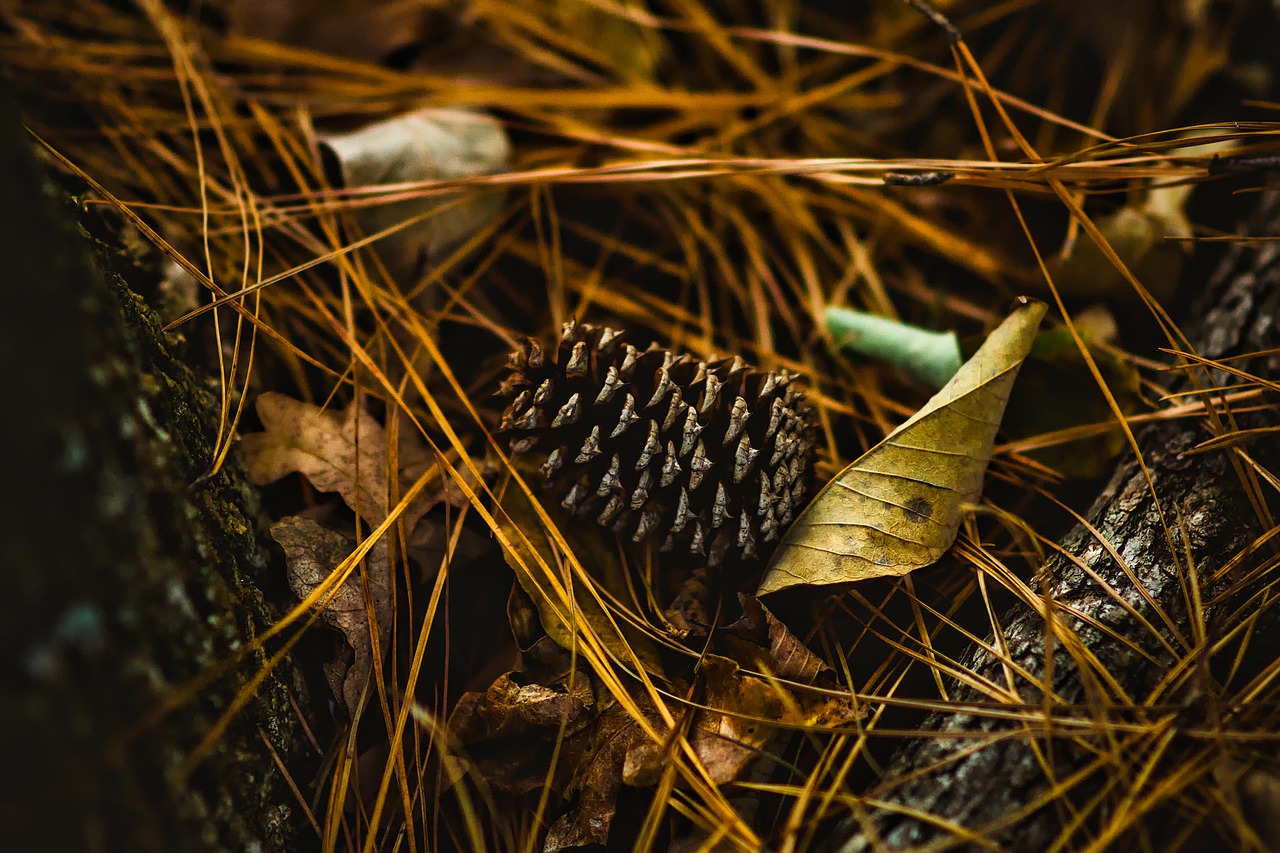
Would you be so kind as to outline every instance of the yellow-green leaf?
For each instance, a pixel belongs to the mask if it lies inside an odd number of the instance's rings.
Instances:
[[[964,505],[978,499],[996,435],[1015,377],[1030,348],[1047,306],[1025,298],[958,372],[920,411],[834,478],[812,501],[785,535],[760,586],[759,595],[801,584],[833,584],[883,576],[900,576],[936,561],[955,539]]]

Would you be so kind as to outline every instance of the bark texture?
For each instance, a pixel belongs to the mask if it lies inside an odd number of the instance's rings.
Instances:
[[[1058,843],[1077,850],[1106,836],[1108,786],[1131,784],[1154,746],[1140,734],[1117,732],[1113,723],[1136,723],[1169,738],[1175,753],[1180,732],[1217,725],[1245,732],[1261,708],[1223,708],[1228,688],[1210,656],[1179,670],[1179,661],[1201,653],[1188,615],[1187,552],[1203,589],[1208,639],[1222,638],[1243,619],[1239,606],[1274,580],[1276,571],[1248,574],[1275,552],[1265,547],[1218,578],[1219,570],[1252,543],[1263,530],[1227,452],[1182,455],[1209,435],[1197,419],[1156,424],[1138,435],[1163,516],[1135,459],[1122,463],[1086,516],[1090,526],[1076,525],[1042,569],[1041,578],[1056,604],[1053,613],[1093,656],[1056,644],[1047,653],[1045,620],[1023,604],[1002,615],[1008,656],[1025,672],[1013,681],[1024,702],[1092,723],[1090,729],[1031,736],[1018,724],[972,707],[991,699],[961,684],[951,685],[951,699],[970,708],[930,715],[917,738],[900,749],[865,806],[838,826],[832,837],[842,853],[870,850],[937,849],[1048,850]],[[1280,243],[1236,244],[1211,280],[1189,333],[1200,353],[1218,358],[1280,347]],[[1242,683],[1249,665],[1274,664],[1280,616],[1273,607],[1261,610],[1253,644],[1261,655],[1232,676],[1232,684]],[[1007,665],[977,645],[961,659],[966,669],[995,684],[1007,684]],[[1248,229],[1256,235],[1280,232],[1280,205],[1274,195],[1265,198]],[[1280,441],[1264,437],[1246,450],[1274,472],[1280,459]],[[1280,357],[1273,355],[1231,363],[1265,377],[1280,378]],[[1119,739],[1131,752],[1134,764],[1127,769],[1102,759]],[[1280,420],[1275,410],[1242,417],[1241,427],[1274,425]],[[1181,830],[1176,819],[1152,831],[1176,839]],[[1111,543],[1132,575],[1128,574],[1103,542]],[[1177,528],[1171,542],[1164,525]]]
[[[111,266],[125,257],[76,227],[76,209],[48,182],[19,126],[7,113],[0,119],[0,248],[5,306],[0,315],[0,363],[3,367],[5,508],[0,517],[4,572],[0,717],[3,732],[0,831],[8,850],[273,850],[289,848],[298,811],[264,739],[287,764],[299,754],[298,726],[280,670],[262,686],[204,763],[185,779],[177,770],[263,658],[260,654],[158,722],[122,737],[178,685],[229,656],[269,624],[275,615],[259,590],[268,576],[253,493],[232,464],[206,481],[216,420],[210,396],[172,352],[156,317]]]

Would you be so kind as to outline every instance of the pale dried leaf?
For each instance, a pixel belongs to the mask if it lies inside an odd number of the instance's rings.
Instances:
[[[1159,213],[1144,207],[1126,206],[1099,218],[1096,223],[1102,236],[1136,279],[1157,298],[1165,298],[1172,294],[1185,257],[1184,245],[1166,240],[1166,236],[1179,236],[1184,229],[1183,223],[1167,220]],[[1129,294],[1132,287],[1096,244],[1086,236],[1081,236],[1071,248],[1070,254],[1052,264],[1053,280],[1061,294],[1079,298],[1114,298]]]
[[[1164,301],[1173,295],[1183,264],[1195,244],[1184,239],[1193,236],[1194,230],[1185,210],[1197,185],[1193,183],[1150,186],[1143,198],[1096,218],[1096,224],[1102,236],[1138,281],[1159,300]],[[1109,298],[1129,294],[1131,286],[1093,240],[1082,234],[1050,265],[1055,285],[1062,294],[1076,297]],[[1186,145],[1167,151],[1169,155],[1203,156],[1230,153],[1238,143],[1233,140],[1198,141],[1209,131],[1190,131],[1185,136]]]
[[[487,115],[469,110],[424,108],[369,125],[352,132],[327,136],[320,139],[322,153],[329,157],[338,183],[345,188],[368,187],[460,179],[506,171],[511,155],[511,146],[502,124]],[[375,244],[392,277],[405,284],[421,276],[427,264],[440,259],[494,220],[501,210],[505,195],[501,188],[471,187],[442,193],[421,191],[395,201],[357,208],[351,215],[365,235],[371,235],[416,218],[414,223],[382,238]]]
[[[302,473],[318,491],[338,493],[349,507],[374,526],[385,520],[388,510],[385,433],[377,421],[353,403],[341,412],[335,412],[273,392],[266,392],[258,397],[256,409],[266,431],[243,436],[241,446],[250,480],[258,485],[270,484],[292,473]]]
[[[853,721],[859,715],[850,697],[834,698],[823,694],[785,691],[775,683],[742,672],[735,661],[709,654],[699,669],[706,681],[705,703],[720,713],[704,712],[697,724],[693,744],[714,782],[724,784],[741,777],[751,762],[763,753],[780,730],[773,723],[796,726],[834,727]]]
[[[265,431],[243,436],[242,449],[249,478],[260,486],[300,472],[321,492],[334,492],[371,527],[382,525],[389,513],[388,469],[390,465],[385,431],[379,423],[355,403],[336,413],[277,393],[263,393],[256,403]],[[390,549],[385,538],[372,546],[365,560],[365,578],[376,631],[372,630],[361,574],[353,573],[319,614],[324,621],[343,632],[352,651],[324,664],[325,675],[336,696],[353,715],[372,670],[375,632],[379,648],[386,649],[393,616]],[[308,518],[285,518],[272,527],[272,534],[285,550],[289,585],[301,600],[311,594],[353,550],[353,542]],[[396,473],[401,493],[423,473],[429,455],[416,433],[400,432],[397,459],[406,466]],[[399,516],[413,541],[419,521],[442,496],[442,491],[421,493]]]

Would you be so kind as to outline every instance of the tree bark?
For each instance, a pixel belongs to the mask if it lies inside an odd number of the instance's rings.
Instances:
[[[1136,825],[1118,814],[1116,803],[1150,790],[1163,770],[1141,776],[1142,767],[1166,769],[1193,751],[1202,758],[1213,754],[1213,742],[1195,739],[1196,728],[1243,733],[1273,725],[1280,691],[1273,685],[1242,706],[1233,694],[1258,668],[1275,664],[1280,614],[1265,598],[1278,573],[1272,544],[1231,565],[1265,529],[1248,500],[1230,450],[1186,455],[1186,451],[1210,436],[1199,419],[1159,422],[1138,434],[1151,484],[1133,458],[1122,462],[1086,517],[1060,541],[1061,550],[1046,561],[1038,577],[1050,597],[1056,637],[1075,636],[1093,657],[1054,640],[1044,618],[1022,603],[1001,618],[1008,659],[995,657],[996,637],[970,649],[962,660],[966,669],[993,685],[1007,685],[1010,659],[1026,674],[1014,676],[1023,720],[983,713],[991,697],[958,683],[948,692],[956,710],[932,713],[921,727],[921,736],[901,747],[876,788],[830,836],[842,853],[913,848],[1039,850],[1122,846],[1128,832],[1173,843],[1192,831],[1171,802],[1163,820]],[[1220,358],[1280,347],[1280,243],[1235,244],[1214,275],[1188,333],[1200,354]],[[1236,642],[1211,655],[1206,646],[1227,636],[1252,615],[1258,620],[1243,666],[1228,676],[1223,670],[1239,647]],[[1280,197],[1267,195],[1249,225],[1249,234],[1275,234],[1280,223]],[[1280,441],[1265,435],[1243,449],[1273,472],[1280,461]],[[1271,379],[1280,377],[1280,358],[1275,354],[1230,363]],[[1271,409],[1240,417],[1241,427],[1277,425],[1276,394],[1267,392]],[[1188,565],[1198,579],[1204,606],[1189,605]],[[1191,614],[1203,619],[1205,639],[1198,641]],[[1160,813],[1157,796],[1147,817]],[[1215,383],[1231,378],[1215,370]],[[1088,724],[1073,728],[1066,718]]]
[[[173,353],[156,317],[111,266],[127,267],[125,254],[76,228],[78,210],[48,181],[13,116],[0,109],[0,256],[3,260],[4,311],[0,312],[0,364],[4,365],[5,437],[0,444],[6,499],[0,522],[5,574],[0,729],[4,734],[0,833],[8,850],[289,850],[299,812],[271,753],[293,766],[300,754],[299,724],[289,701],[290,668],[278,667],[194,773],[180,773],[189,754],[265,659],[261,652],[161,720],[136,728],[175,688],[241,649],[276,618],[259,587],[271,583],[258,522],[256,495],[232,464],[206,480],[217,421],[210,395]]]

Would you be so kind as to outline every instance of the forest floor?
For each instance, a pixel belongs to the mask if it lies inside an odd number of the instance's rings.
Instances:
[[[267,565],[244,634],[140,714],[141,731],[167,717],[200,721],[165,784],[187,785],[245,713],[287,713],[300,754],[244,745],[282,785],[289,845],[300,849],[795,850],[923,844],[894,821],[919,821],[949,845],[1030,850],[1034,818],[1037,850],[1216,845],[1263,850],[1275,839],[1280,662],[1262,653],[1275,620],[1277,385],[1268,220],[1239,232],[1276,172],[1275,9],[1265,2],[743,3],[732,0],[525,0],[137,3],[58,0],[0,8],[0,70],[46,168],[124,246],[136,290],[211,400],[196,484],[241,472],[259,488]],[[967,755],[1007,741],[1033,758],[981,769],[1019,792],[1003,814],[961,817],[919,799],[911,784],[970,785],[963,755],[920,756],[964,729]],[[230,699],[194,709],[211,683],[240,672]]]

